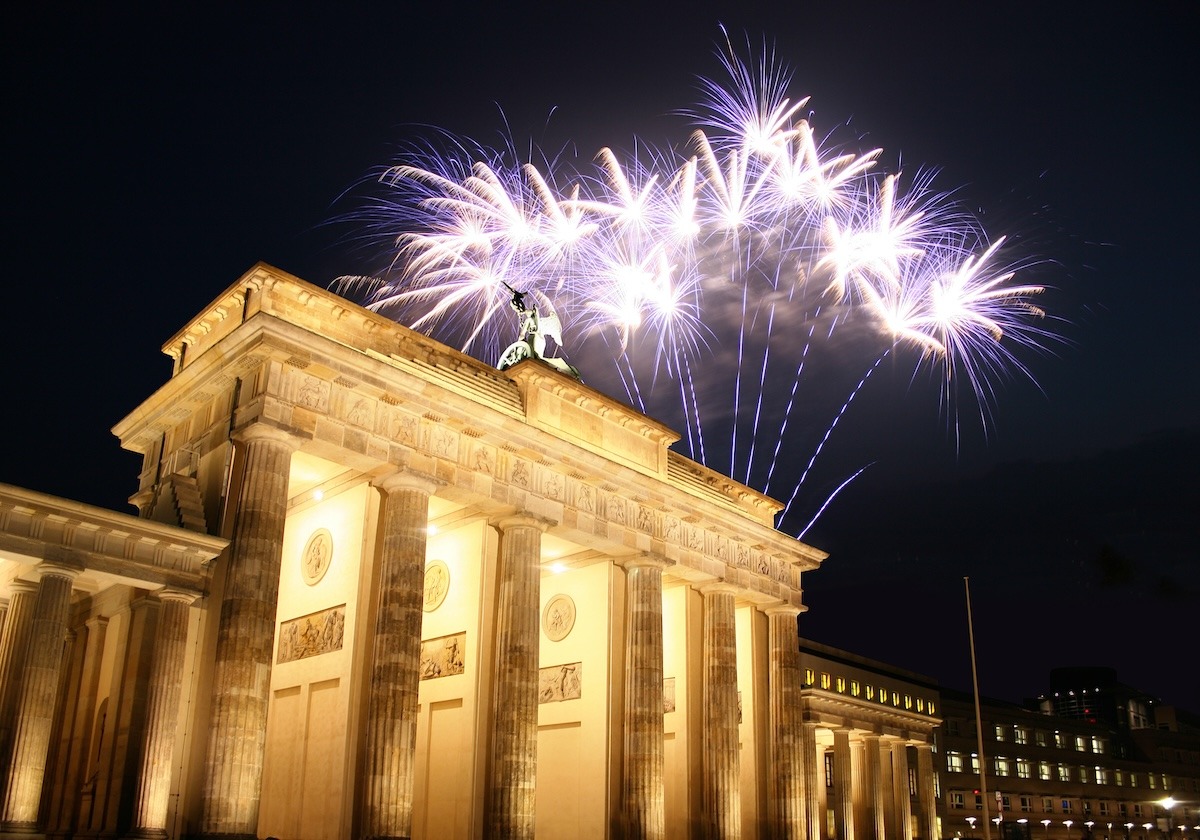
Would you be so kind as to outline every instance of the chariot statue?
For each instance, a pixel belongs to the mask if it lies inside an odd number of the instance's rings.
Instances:
[[[497,366],[502,371],[528,358],[535,358],[548,364],[563,373],[579,378],[579,371],[563,358],[546,356],[547,337],[552,338],[557,346],[562,347],[562,328],[560,319],[547,302],[548,314],[541,314],[536,306],[526,302],[526,296],[533,293],[518,291],[503,283],[512,295],[510,303],[521,319],[518,340],[509,345],[500,356]]]

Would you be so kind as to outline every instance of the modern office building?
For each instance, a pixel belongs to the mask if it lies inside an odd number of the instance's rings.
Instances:
[[[1117,691],[1114,673],[1106,669],[1064,669],[1051,678],[1061,697],[1055,702],[1053,692],[1026,707],[985,699],[981,705],[983,758],[981,762],[973,696],[941,688],[944,722],[939,740],[944,770],[942,775],[943,837],[982,837],[982,819],[1000,820],[991,831],[993,837],[1063,840],[1160,840],[1200,835],[1200,730],[1189,713],[1155,704],[1146,693],[1124,687]],[[1098,670],[1114,677],[1109,685],[1095,678]],[[1069,671],[1071,688],[1060,682]],[[1086,670],[1093,679],[1077,680]]]

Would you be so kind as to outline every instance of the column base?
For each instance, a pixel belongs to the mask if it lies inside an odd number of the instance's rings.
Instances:
[[[137,828],[129,830],[123,837],[122,840],[165,840],[169,836],[167,831],[163,829],[145,828]]]
[[[0,824],[0,840],[31,840],[31,838],[44,838],[45,834],[42,828],[36,823],[20,821],[7,821]]]

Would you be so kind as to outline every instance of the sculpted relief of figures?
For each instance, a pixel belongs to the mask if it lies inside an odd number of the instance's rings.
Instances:
[[[345,604],[280,623],[279,646],[277,662],[281,664],[339,650],[343,648]]]
[[[540,668],[539,673],[538,696],[538,703],[557,702],[581,698],[581,676],[582,662]]]
[[[451,635],[422,641],[419,667],[420,679],[424,680],[461,674],[465,671],[465,631]]]

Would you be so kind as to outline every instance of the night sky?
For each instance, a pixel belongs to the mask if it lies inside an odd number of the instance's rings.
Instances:
[[[435,126],[486,144],[572,148],[585,159],[602,146],[629,149],[637,137],[682,144],[689,125],[677,112],[697,103],[697,76],[720,73],[714,54],[722,22],[735,40],[772,43],[794,72],[795,95],[810,95],[811,121],[866,150],[881,145],[887,170],[940,169],[937,180],[1032,264],[1021,279],[1046,285],[1051,328],[1062,338],[1027,360],[1037,379],[1002,382],[989,433],[968,422],[957,444],[950,417],[907,359],[883,366],[830,440],[827,482],[852,466],[870,465],[805,537],[831,555],[822,570],[806,576],[804,636],[970,688],[963,577],[970,575],[982,692],[1014,701],[1046,691],[1050,667],[1094,664],[1115,667],[1124,681],[1177,704],[1200,709],[1197,609],[1200,590],[1200,427],[1197,246],[1196,63],[1188,3],[740,3],[591,5],[564,11],[559,3],[426,4],[423,11],[315,11],[312,4],[203,5],[203,13],[128,4],[24,4],[4,26],[6,273],[0,355],[8,394],[0,481],[126,511],[140,463],[108,431],[170,376],[161,344],[257,260],[264,260],[317,284],[379,269],[383,254],[353,246],[353,225],[330,223],[361,203],[365,178]]]

